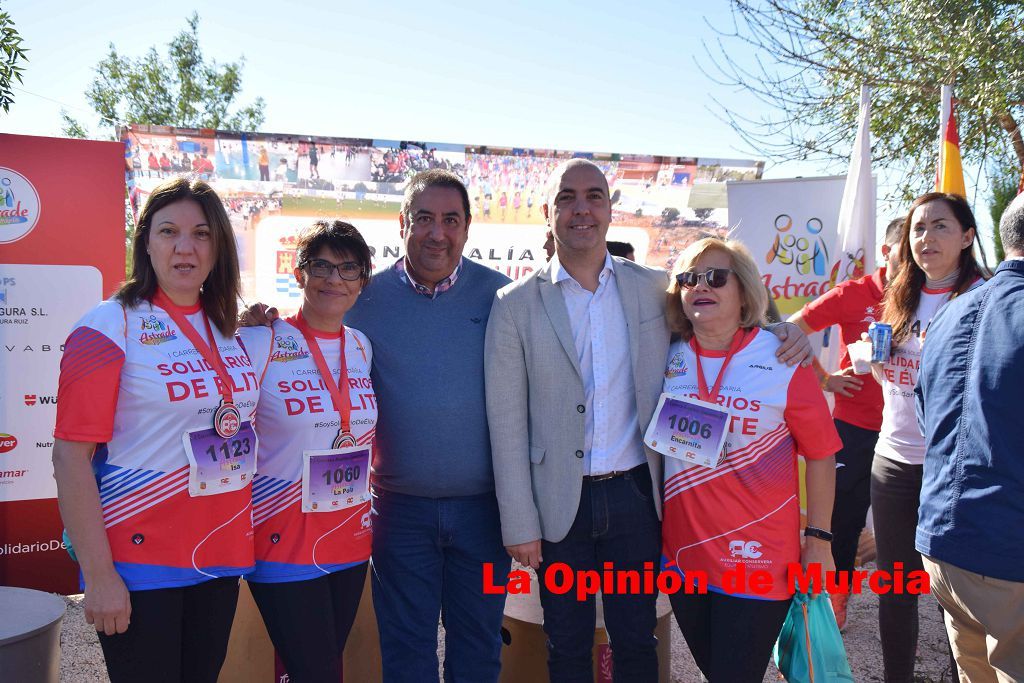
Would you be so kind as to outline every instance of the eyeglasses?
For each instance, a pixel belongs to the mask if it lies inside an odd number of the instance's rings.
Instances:
[[[712,268],[702,273],[698,273],[694,271],[688,271],[680,273],[676,275],[676,280],[679,285],[684,288],[690,289],[698,286],[702,277],[709,288],[721,288],[727,284],[729,274],[734,272],[727,268]]]
[[[361,279],[364,275],[364,269],[356,262],[348,261],[338,264],[334,264],[328,261],[321,259],[314,259],[301,264],[300,267],[304,267],[312,277],[328,279],[336,269],[342,280],[351,281],[355,281]]]

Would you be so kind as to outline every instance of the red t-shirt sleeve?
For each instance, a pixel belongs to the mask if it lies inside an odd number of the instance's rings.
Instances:
[[[813,331],[820,331],[832,325],[842,322],[844,287],[840,286],[830,290],[804,306],[801,312],[804,321]]]
[[[795,440],[798,453],[809,459],[823,459],[835,454],[843,447],[837,432],[826,400],[814,373],[810,368],[798,367],[790,380],[784,417],[787,426]]]
[[[116,303],[104,302],[76,325],[66,342],[60,366],[55,437],[69,441],[107,443],[112,437],[122,368],[125,362],[124,343],[124,310]]]

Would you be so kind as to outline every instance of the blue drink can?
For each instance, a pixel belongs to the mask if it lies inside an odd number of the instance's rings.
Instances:
[[[885,323],[872,322],[868,329],[868,333],[872,346],[872,362],[879,362],[883,363],[888,361],[890,357],[892,337],[892,326]]]

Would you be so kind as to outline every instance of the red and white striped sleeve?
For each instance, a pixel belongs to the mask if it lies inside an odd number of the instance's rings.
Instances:
[[[805,367],[797,367],[789,383],[784,417],[787,427],[795,439],[798,453],[808,459],[823,459],[835,454],[843,447],[835,427],[833,420],[821,388],[812,369]]]
[[[66,342],[61,364],[58,388],[57,414],[54,437],[69,441],[105,443],[112,439],[121,373],[125,360],[125,338],[126,316],[124,309],[118,302],[107,300],[88,312],[74,327]]]

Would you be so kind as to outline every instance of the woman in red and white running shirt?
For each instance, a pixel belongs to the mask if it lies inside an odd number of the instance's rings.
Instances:
[[[676,338],[669,350],[664,392],[727,408],[730,414],[718,418],[727,426],[722,458],[714,468],[688,461],[686,449],[665,457],[663,549],[669,563],[691,581],[704,572],[710,590],[705,594],[671,594],[674,614],[699,668],[710,681],[761,682],[792,597],[786,578],[789,563],[820,563],[826,571],[834,568],[828,541],[834,491],[834,453],[842,447],[817,379],[810,368],[788,366],[777,359],[778,338],[760,329],[768,298],[752,257],[740,243],[710,238],[693,243],[679,256],[668,292],[667,318]],[[767,591],[740,586],[738,592],[723,581],[725,573],[743,563],[747,572],[766,570],[772,578]],[[808,533],[816,531],[801,551],[797,453],[806,456]],[[696,438],[681,428],[672,440],[683,445]]]
[[[944,304],[982,281],[982,272],[972,250],[976,234],[976,222],[967,201],[957,195],[932,192],[916,198],[902,229],[899,251],[905,255],[888,286],[883,302],[883,321],[893,326],[891,355],[887,363],[874,365],[874,375],[882,385],[884,402],[881,429],[872,466],[871,491],[878,569],[891,572],[895,562],[902,562],[904,571],[922,570],[922,562],[914,543],[926,445],[917,423],[914,398],[922,347],[929,323]],[[918,635],[918,608],[916,595],[885,593],[879,596],[879,623],[886,683],[913,681]]]
[[[267,359],[256,423],[260,444],[259,472],[253,486],[256,568],[246,577],[273,642],[293,680],[334,683],[339,680],[342,653],[360,601],[370,553],[370,507],[367,483],[377,412],[375,394],[370,380],[371,344],[360,331],[342,325],[343,317],[355,302],[371,275],[370,250],[358,231],[349,223],[318,221],[298,238],[294,275],[304,296],[296,316],[274,322],[273,327],[244,327],[239,334],[253,358]]]
[[[155,187],[140,214],[133,244],[133,273],[114,297],[88,312],[70,333],[61,365],[53,458],[61,513],[81,569],[87,621],[96,626],[112,682],[146,680],[158,671],[161,680],[216,681],[225,654],[238,594],[238,577],[253,568],[251,485],[256,463],[256,439],[250,423],[258,397],[258,378],[247,355],[235,337],[239,272],[233,232],[220,199],[206,183],[178,178]]]

